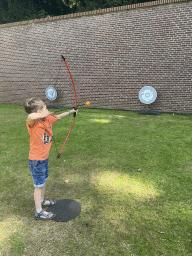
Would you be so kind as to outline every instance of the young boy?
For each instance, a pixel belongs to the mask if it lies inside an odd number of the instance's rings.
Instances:
[[[59,115],[51,116],[52,112],[49,112],[45,103],[41,99],[37,98],[33,98],[25,100],[25,111],[29,114],[26,123],[30,137],[30,144],[29,161],[28,159],[29,166],[33,180],[35,189],[34,194],[35,205],[36,209],[35,214],[35,219],[40,220],[50,220],[54,219],[56,215],[51,212],[47,212],[42,209],[43,206],[51,206],[56,204],[56,202],[49,199],[44,199],[45,188],[46,182],[48,179],[48,159],[51,146],[53,133],[52,132],[52,125],[56,123],[57,120],[62,118],[70,114],[79,111],[77,110],[73,110],[63,113]]]

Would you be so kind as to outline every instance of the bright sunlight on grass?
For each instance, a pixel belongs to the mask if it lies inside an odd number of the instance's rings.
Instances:
[[[113,191],[113,192],[118,198],[121,197],[129,199],[130,195],[134,197],[138,200],[141,198],[153,198],[158,195],[158,192],[151,186],[147,186],[137,179],[131,178],[126,174],[121,174],[114,172],[105,172],[101,174],[97,180],[98,184],[103,190],[107,190],[109,189]]]
[[[52,146],[49,158],[49,177],[46,189],[45,197],[55,200],[66,199],[72,199],[78,201],[81,205],[81,212],[78,217],[68,222],[42,221],[35,221],[34,216],[35,207],[33,198],[34,186],[28,166],[29,138],[25,122],[26,116],[23,106],[9,105],[0,105],[0,196],[1,200],[0,223],[0,255],[23,256],[45,255],[78,256],[150,256],[192,256],[192,205],[191,188],[192,180],[191,131],[192,117],[188,116],[165,114],[158,116],[139,115],[135,112],[85,109],[79,109],[71,134],[64,150],[58,160],[54,143]],[[58,121],[53,127],[53,131],[57,147],[61,148],[71,125],[71,115]]]

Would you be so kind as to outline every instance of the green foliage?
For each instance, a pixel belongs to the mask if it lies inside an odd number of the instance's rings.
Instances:
[[[29,0],[34,4],[37,9],[41,9],[41,8],[50,16],[57,16],[67,14],[71,12],[71,8],[66,5],[62,0]]]
[[[142,2],[147,2],[144,0],[145,1],[141,0],[79,0],[77,6],[77,11],[80,12],[93,10],[100,9],[108,8],[113,7],[126,5],[139,3]]]
[[[46,0],[48,1],[41,0],[37,1],[33,0],[14,0],[10,1],[6,0],[3,0],[0,4],[0,22],[1,24],[6,23],[22,21],[27,20],[44,18],[48,16],[54,16],[63,15],[71,12],[73,10],[64,4],[62,0]]]
[[[7,3],[6,4],[7,0],[3,0],[5,1],[0,4],[0,22],[1,24],[15,22],[28,20],[35,19],[44,18],[48,15],[44,9],[43,8],[39,9],[34,6],[31,1],[19,0],[15,1],[11,1]]]

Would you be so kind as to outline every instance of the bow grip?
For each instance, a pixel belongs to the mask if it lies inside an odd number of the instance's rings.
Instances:
[[[76,117],[76,112],[73,113],[74,117]],[[77,110],[77,107],[74,107],[74,110]]]

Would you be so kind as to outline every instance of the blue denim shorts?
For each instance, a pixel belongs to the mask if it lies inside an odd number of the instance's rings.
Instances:
[[[48,163],[48,159],[40,161],[36,161],[28,160],[29,169],[30,169],[34,184],[34,187],[43,187],[45,185],[45,181],[48,180],[48,167],[49,167]]]

